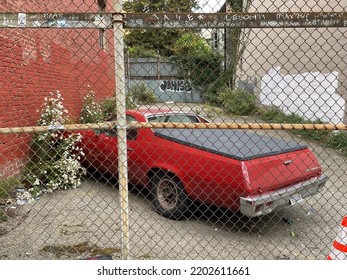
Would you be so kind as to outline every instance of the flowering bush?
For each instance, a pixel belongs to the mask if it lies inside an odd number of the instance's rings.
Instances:
[[[105,121],[112,119],[114,119],[116,116],[117,101],[115,97],[107,97],[109,98],[105,98],[100,104],[103,112],[104,118]],[[132,109],[136,108],[136,105],[130,95],[126,95],[126,108],[128,109]]]
[[[116,98],[114,96],[106,98],[99,102],[95,101],[95,93],[92,91],[88,91],[86,95],[84,96],[82,110],[80,116],[80,121],[83,123],[94,123],[106,121],[115,118],[116,114],[117,102]],[[131,95],[127,94],[126,97],[126,109],[132,109],[136,107],[136,105]]]
[[[100,104],[96,102],[95,97],[95,93],[91,90],[89,90],[85,96],[83,98],[83,102],[82,109],[80,117],[82,123],[95,123],[100,122],[104,120],[104,114],[102,108]]]
[[[23,183],[32,195],[36,196],[46,192],[51,192],[55,190],[75,188],[81,184],[81,176],[85,174],[85,170],[81,165],[79,160],[83,153],[78,144],[81,140],[81,135],[78,133],[65,135],[58,131],[53,129],[44,132],[36,133],[33,137],[31,145],[31,153],[30,158],[23,171]],[[58,90],[45,98],[45,101],[41,109],[41,117],[37,124],[45,126],[58,126],[64,124],[64,116],[67,112],[63,105],[63,98]]]

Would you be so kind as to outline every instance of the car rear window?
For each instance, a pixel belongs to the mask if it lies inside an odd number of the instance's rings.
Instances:
[[[198,118],[197,117],[193,115],[179,114],[173,114],[171,115],[164,115],[152,116],[147,118],[148,122],[171,122],[175,123],[179,122],[186,123],[198,123],[200,122]]]

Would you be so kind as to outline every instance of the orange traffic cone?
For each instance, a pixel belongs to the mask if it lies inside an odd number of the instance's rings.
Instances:
[[[341,226],[336,238],[333,243],[333,247],[331,253],[328,255],[327,260],[347,260],[347,216],[345,216],[341,222]]]

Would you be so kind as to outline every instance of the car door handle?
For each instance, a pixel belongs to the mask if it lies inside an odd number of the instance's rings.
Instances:
[[[133,151],[133,148],[131,148],[127,147],[127,151]]]

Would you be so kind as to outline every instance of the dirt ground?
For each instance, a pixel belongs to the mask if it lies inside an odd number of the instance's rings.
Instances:
[[[147,192],[136,187],[132,187],[129,193],[130,241],[130,258],[135,259],[295,259],[299,260],[314,259],[325,259],[330,250],[342,217],[346,215],[347,195],[347,159],[334,150],[321,147],[318,143],[307,143],[317,156],[329,180],[323,193],[309,199],[304,202],[263,217],[251,219],[236,213],[203,205],[189,219],[177,221],[168,220],[155,213],[151,205]],[[118,187],[114,179],[86,176],[78,189],[57,192],[44,195],[33,203],[12,207],[13,217],[7,222],[0,223],[0,259],[82,259],[98,255],[110,255],[115,259],[120,259],[122,226],[120,225]],[[278,136],[292,139],[293,136],[284,131],[278,132],[270,131]]]

